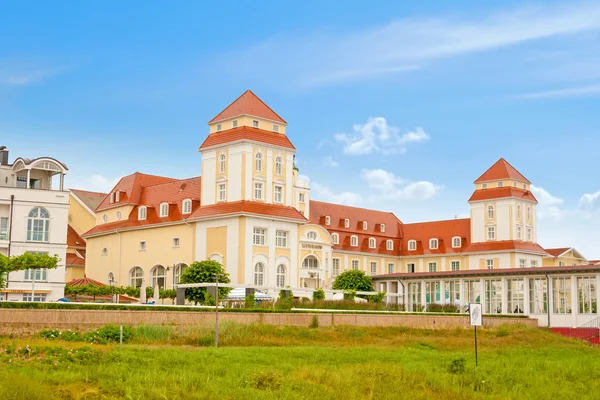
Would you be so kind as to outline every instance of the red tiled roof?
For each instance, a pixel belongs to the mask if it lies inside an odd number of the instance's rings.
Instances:
[[[210,121],[209,124],[242,115],[248,115],[262,118],[287,124],[284,120],[250,90],[247,90]]]
[[[84,239],[73,229],[71,225],[68,225],[67,236],[67,246],[73,248],[80,248],[85,249],[86,245],[86,243]]]
[[[424,255],[458,253],[464,252],[466,247],[470,244],[470,218],[458,219],[406,224],[402,226],[403,233],[402,256]],[[452,238],[456,236],[461,237],[461,248],[452,248]],[[438,249],[429,249],[429,240],[434,238],[438,239]],[[408,241],[416,239],[417,245],[416,250],[408,250]]]
[[[514,250],[541,253],[545,254],[547,252],[539,244],[530,242],[518,241],[505,240],[501,241],[493,241],[477,243],[471,243],[468,247],[464,249],[464,252],[484,252],[497,251]]]
[[[339,244],[332,245],[334,250],[358,251],[368,253],[399,256],[400,246],[400,227],[402,223],[393,213],[335,204],[310,200],[310,222],[321,226],[331,233],[337,233],[339,237]],[[357,236],[359,246],[355,247],[350,245],[352,235]],[[376,238],[376,248],[370,248],[368,242],[371,237]],[[386,240],[393,240],[393,250],[387,250]],[[345,228],[345,218],[350,219],[350,228]],[[363,230],[362,221],[367,221],[367,230]],[[326,225],[326,216],[330,216],[330,226]],[[385,232],[381,232],[381,224],[385,224]]]
[[[137,172],[131,175],[123,177],[111,191],[112,192],[120,191],[120,201],[117,203],[110,203],[110,196],[106,196],[97,208],[96,211],[100,211],[111,207],[125,205],[137,204],[143,187],[155,185],[177,181],[177,179],[152,175],[148,175]]]
[[[83,258],[78,256],[77,254],[67,253],[66,256],[66,266],[85,266],[85,259]]]
[[[307,220],[296,208],[284,206],[251,201],[236,201],[234,202],[227,202],[204,206],[199,207],[189,218],[194,219],[209,218],[215,216],[219,216],[235,214],[254,214],[289,219],[305,222]]]
[[[86,191],[82,190],[74,189],[70,189],[70,191],[90,209],[93,211],[97,209],[98,207],[107,195],[106,193]]]
[[[554,257],[557,257],[566,252],[571,249],[569,248],[551,248],[549,249],[544,249],[547,253]]]
[[[507,198],[512,197],[524,200],[532,201],[537,203],[537,200],[533,194],[529,191],[513,187],[501,187],[499,188],[481,189],[474,192],[468,201],[478,201],[494,199]]]
[[[201,145],[199,150],[210,147],[238,141],[252,141],[296,150],[286,135],[256,128],[245,126],[235,128],[226,130],[210,134]]]
[[[505,179],[510,179],[517,180],[523,182],[530,183],[527,179],[502,157],[498,161],[479,177],[474,183],[477,183]]]
[[[83,278],[74,279],[66,284],[66,285],[71,286],[84,286],[91,285],[101,287],[106,285],[101,282],[95,280],[87,277],[83,277]]]
[[[141,187],[138,201],[130,213],[127,219],[95,226],[89,231],[82,236],[87,237],[107,232],[111,232],[120,229],[138,228],[160,224],[178,222],[190,217],[191,214],[182,214],[182,201],[188,198],[192,200],[192,211],[198,208],[200,204],[201,182],[201,177],[197,177],[182,180],[178,180],[146,187]],[[169,203],[169,212],[167,217],[159,217],[159,205],[163,202]],[[147,216],[145,220],[138,220],[138,208],[141,206],[147,206]]]

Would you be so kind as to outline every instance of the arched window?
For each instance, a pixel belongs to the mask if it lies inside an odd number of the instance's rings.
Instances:
[[[254,285],[257,286],[263,286],[264,284],[264,264],[259,262],[255,265],[254,272]]]
[[[49,223],[50,219],[48,211],[44,208],[40,207],[34,207],[30,212],[28,216],[27,233],[27,241],[38,241],[45,242],[49,241],[48,234],[49,236]]]
[[[282,175],[282,159],[279,155],[275,160],[275,167],[276,175]]]
[[[325,219],[325,225],[328,226],[329,226],[331,221],[330,216],[326,216]]]
[[[257,153],[255,157],[255,167],[256,171],[262,171],[262,153]]]
[[[452,247],[455,248],[460,248],[461,246],[461,238],[459,237],[453,237],[452,242]]]
[[[180,282],[181,275],[184,273],[188,266],[185,264],[180,264],[175,267],[174,276],[174,278],[175,284],[179,284]]]
[[[225,154],[221,154],[220,157],[219,161],[220,165],[220,173],[225,173],[226,162],[226,158]]]
[[[168,203],[165,202],[160,204],[160,217],[167,217],[169,212],[169,207]]]
[[[332,243],[335,244],[339,244],[339,235],[336,233],[334,233],[330,236],[332,236]]]
[[[438,239],[436,238],[431,238],[429,242],[429,248],[432,249],[438,249],[438,244],[439,246]]]
[[[345,228],[349,228],[350,226],[350,221],[349,219],[345,219],[344,224]]]
[[[122,216],[122,215],[121,211],[117,211],[116,214],[116,220],[120,220]]]
[[[138,288],[142,286],[143,280],[144,270],[140,267],[135,267],[130,271],[129,278],[129,285],[133,287]]]
[[[152,287],[154,287],[158,285],[160,289],[165,289],[166,283],[166,272],[165,268],[161,265],[157,265],[152,271]]]
[[[192,211],[192,200],[190,199],[185,199],[182,204],[183,214],[190,214]]]
[[[409,251],[413,251],[416,250],[417,246],[417,244],[415,240],[409,240],[408,243],[408,249]]]
[[[358,246],[358,237],[353,235],[352,237],[351,235],[351,246],[355,247]]]
[[[376,239],[374,238],[369,238],[369,248],[376,248]]]
[[[393,241],[391,240],[387,240],[386,245],[386,249],[389,251],[393,250]]]
[[[286,269],[285,265],[281,264],[277,267],[277,281],[276,283],[277,287],[285,287],[286,277]]]
[[[107,213],[106,215],[105,213],[102,217],[102,219],[103,223],[107,223],[108,219]]]
[[[315,269],[319,268],[319,263],[318,259],[314,256],[313,255],[309,255],[303,260],[302,267],[304,268],[308,268]]]
[[[494,207],[491,205],[489,205],[488,208],[488,217],[489,219],[493,219],[494,217]]]
[[[367,221],[363,221],[362,226],[363,224],[363,230],[367,230],[368,228],[368,226]]]
[[[108,282],[110,286],[113,286],[115,282],[114,275],[111,271],[108,275]]]
[[[145,206],[140,206],[138,210],[138,220],[145,220],[147,217],[147,207]]]

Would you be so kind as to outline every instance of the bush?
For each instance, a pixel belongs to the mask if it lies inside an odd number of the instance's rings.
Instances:
[[[277,390],[281,387],[282,381],[282,375],[278,372],[260,372],[252,376],[251,381],[253,387],[260,390]]]
[[[354,301],[354,297],[356,296],[356,292],[354,291],[347,291],[349,292],[344,292],[344,293],[343,297],[345,301]]]
[[[380,303],[384,300],[386,293],[384,292],[380,292],[375,295],[370,296],[368,300],[371,302],[376,303]]]
[[[63,331],[56,329],[49,329],[43,330],[39,333],[40,337],[50,340],[55,340],[71,342],[86,342],[94,344],[106,344],[110,342],[119,343],[120,339],[120,326],[114,325],[107,325],[93,331],[83,332],[73,331],[69,330]],[[133,329],[129,326],[123,326],[123,341],[124,343],[133,337]]]
[[[245,307],[248,308],[254,308],[256,304],[256,299],[254,293],[249,293],[245,298]]]
[[[461,374],[465,372],[465,359],[463,358],[459,358],[452,360],[452,361],[448,367],[448,372],[452,374]]]
[[[313,315],[313,317],[310,325],[309,326],[310,328],[315,329],[319,327],[319,320],[317,315]]]
[[[293,298],[290,296],[286,296],[284,291],[282,289],[279,293],[278,300],[275,302],[274,307],[279,310],[291,310],[293,303]]]
[[[451,304],[447,304],[443,305],[435,303],[431,303],[427,305],[427,312],[448,313],[457,313],[459,308],[455,305]]]
[[[323,289],[319,288],[313,292],[313,299],[314,301],[319,300],[324,300],[325,298],[325,293]]]

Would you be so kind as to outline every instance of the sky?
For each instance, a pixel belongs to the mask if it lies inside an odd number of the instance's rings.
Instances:
[[[0,0],[0,144],[9,147],[12,157],[52,156],[69,165],[67,184],[72,188],[109,191],[119,178],[137,171],[185,179],[200,174],[200,154],[196,151],[208,133],[207,122],[247,89],[251,89],[289,123],[287,133],[296,148],[299,172],[310,180],[311,198],[394,212],[403,223],[467,217],[474,180],[502,156],[533,182],[532,191],[538,199],[538,242],[545,247],[575,247],[590,259],[600,258],[600,13],[600,2],[558,1],[529,2],[515,1],[346,1],[342,8],[337,0],[208,2],[120,1],[85,2]]]

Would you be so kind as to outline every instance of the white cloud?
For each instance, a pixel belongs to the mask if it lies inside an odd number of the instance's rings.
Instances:
[[[333,203],[354,206],[362,202],[362,196],[357,193],[347,191],[339,193],[335,193],[328,187],[322,185],[314,181],[311,185],[311,198],[318,200],[322,200]]]
[[[410,182],[396,176],[391,172],[380,169],[363,169],[361,173],[361,178],[366,181],[368,187],[377,191],[376,197],[382,197],[388,199],[405,199],[409,200],[424,199],[428,199],[436,195],[439,191],[443,189],[443,185],[437,185],[427,181]]]
[[[523,99],[552,99],[561,98],[584,97],[600,96],[600,84],[591,84],[593,85],[582,86],[552,90],[535,92],[522,94],[515,96],[516,98]]]
[[[229,53],[223,60],[225,68],[230,68],[234,75],[256,78],[262,78],[266,81],[281,81],[301,87],[310,87],[352,81],[414,70],[439,59],[521,45],[530,41],[600,30],[600,2],[573,2],[542,4],[537,6],[523,5],[489,12],[483,15],[479,12],[469,16],[457,15],[433,18],[406,18],[394,20],[387,24],[360,30],[341,32],[303,32],[280,34],[248,48]],[[288,62],[276,64],[266,62],[272,54],[278,54]]]
[[[600,210],[600,190],[592,194],[585,194],[580,198],[579,205],[582,209],[591,211]]]
[[[48,78],[59,74],[63,72],[68,68],[64,67],[42,68],[33,69],[22,66],[16,66],[14,65],[9,68],[7,67],[0,69],[0,85],[11,86],[26,86],[42,82]]]
[[[116,178],[114,179],[105,177],[105,176],[97,174],[93,174],[88,178],[80,180],[75,177],[74,183],[70,183],[69,187],[73,189],[85,190],[98,192],[107,193],[114,188],[121,178]]]
[[[402,153],[406,151],[406,145],[409,143],[416,143],[426,141],[430,139],[429,135],[421,128],[417,127],[414,131],[407,132],[402,135],[399,134],[399,129],[388,124],[385,118],[380,117],[370,118],[365,124],[357,124],[353,125],[353,133],[339,133],[334,136],[336,141],[343,144],[344,153],[351,155],[361,155],[379,152],[385,154]]]
[[[331,157],[332,156],[328,156],[325,158],[325,162],[327,166],[334,167],[338,167],[339,165],[340,164]]]
[[[559,219],[563,216],[563,211],[560,206],[564,203],[564,200],[555,196],[551,195],[548,191],[541,187],[537,187],[531,184],[531,191],[538,200],[537,214],[540,219]]]

